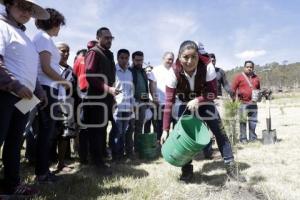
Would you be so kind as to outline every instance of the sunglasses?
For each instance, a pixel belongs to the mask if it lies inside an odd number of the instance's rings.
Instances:
[[[116,39],[112,36],[103,36],[104,39],[109,40],[113,40]]]
[[[33,6],[32,4],[21,1],[19,1],[16,5],[17,8],[23,11],[33,13]]]

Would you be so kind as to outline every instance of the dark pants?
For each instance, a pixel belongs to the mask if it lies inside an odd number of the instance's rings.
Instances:
[[[84,163],[87,162],[88,158],[88,146],[89,148],[88,140],[87,129],[80,129],[79,132],[79,147],[78,151],[80,162]]]
[[[30,112],[28,121],[25,128],[25,133],[26,147],[25,156],[28,160],[31,163],[35,163],[36,157],[36,143],[35,138],[39,130],[39,124],[37,112],[38,112],[38,108],[36,107]]]
[[[106,148],[106,131],[108,123],[108,121],[112,119],[112,102],[106,102],[108,101],[100,102],[96,100],[93,100],[89,99],[91,100],[86,100],[85,103],[89,103],[83,107],[84,118],[84,122],[86,123],[87,128],[86,132],[87,134],[89,146],[89,150],[93,163],[97,165],[99,164],[103,164],[104,160],[104,155]],[[93,105],[95,102],[98,105]],[[92,104],[92,105],[88,105],[88,104]]]
[[[143,102],[139,102],[136,107],[135,110],[136,113],[134,121],[134,139],[133,144],[134,142],[134,147],[135,151],[138,151],[138,139],[139,135],[143,134],[143,130],[145,119],[145,114],[148,104],[147,104]]]
[[[79,146],[78,150],[79,158],[81,163],[86,163],[88,159],[88,148],[89,148],[87,131],[87,127],[83,126],[80,126],[79,128],[79,132],[78,136],[79,140]],[[85,108],[81,107],[80,114],[78,117],[77,114],[74,116],[77,116],[76,120],[83,122],[81,123],[86,123],[85,117],[84,116],[85,114],[83,109]],[[82,97],[80,100],[79,105],[83,103],[86,96],[86,94],[82,93]]]
[[[44,85],[42,86],[47,95],[48,99],[48,105],[43,110],[39,110],[39,131],[37,135],[36,142],[36,163],[35,174],[38,175],[44,175],[49,171],[50,159],[50,151],[53,141],[55,137],[55,130],[56,122],[51,116],[51,112],[56,116],[57,116],[57,111],[54,108],[56,107],[51,108],[51,104],[52,105],[57,102],[56,98],[58,93],[58,89],[51,88],[48,86],[44,86]],[[55,96],[51,96],[51,91],[52,89]]]
[[[129,121],[129,123],[126,131],[125,142],[125,147],[126,155],[131,155],[133,151],[134,145],[134,141],[133,137],[135,122],[134,118],[131,118]]]
[[[157,140],[160,140],[163,130],[163,119],[164,105],[157,105],[159,106],[153,105],[151,108],[153,115],[152,119],[147,121],[146,122],[144,126],[144,133],[150,133],[151,131],[151,123],[152,123],[154,130],[155,133],[157,133]],[[173,119],[172,120],[173,122]]]
[[[0,148],[4,142],[2,157],[4,168],[4,187],[6,193],[12,193],[15,187],[19,184],[20,180],[19,172],[20,170],[20,150],[22,143],[23,139],[23,135],[28,118],[28,114],[24,114],[19,111],[14,105],[21,99],[7,92],[0,91]]]
[[[198,114],[195,116],[199,116],[201,120],[202,120],[206,123],[208,127],[212,132],[215,135],[218,148],[223,158],[225,163],[232,161],[234,159],[232,151],[231,145],[227,136],[223,125],[219,115],[216,109],[214,104],[206,104],[208,105],[203,105],[199,106],[198,110]],[[192,114],[187,109],[185,112],[186,105],[181,105],[179,109],[179,117],[183,114]],[[190,165],[191,162],[190,162],[186,164],[186,166]],[[185,166],[183,166],[184,170]]]
[[[252,141],[256,140],[257,138],[257,136],[255,132],[257,121],[257,113],[258,107],[257,109],[257,104],[241,104],[240,111],[240,141],[247,141],[246,127],[247,123],[247,119],[248,117],[249,131],[249,140]]]

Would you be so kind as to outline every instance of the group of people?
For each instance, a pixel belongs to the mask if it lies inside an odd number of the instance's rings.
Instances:
[[[216,67],[216,58],[214,54],[207,54],[201,44],[189,40],[184,42],[180,45],[177,58],[170,52],[165,52],[162,58],[162,64],[150,70],[144,69],[144,52],[136,51],[131,54],[127,49],[120,49],[117,53],[117,65],[114,60],[114,55],[110,50],[114,38],[110,30],[105,27],[99,28],[96,33],[96,40],[88,41],[87,48],[78,51],[73,68],[67,64],[70,48],[67,43],[54,43],[52,38],[58,36],[61,26],[65,25],[65,18],[60,12],[51,8],[44,9],[31,0],[4,0],[0,1],[4,6],[0,13],[0,146],[3,146],[2,162],[3,162],[4,176],[0,183],[1,187],[0,194],[33,195],[38,192],[35,188],[22,184],[20,180],[20,152],[24,138],[23,134],[29,132],[34,134],[34,154],[28,156],[34,160],[36,181],[42,183],[56,182],[60,178],[49,169],[53,154],[58,149],[58,160],[57,169],[61,170],[65,168],[64,158],[67,154],[70,137],[74,137],[78,132],[78,151],[80,164],[94,164],[103,174],[112,174],[111,170],[105,159],[109,155],[108,146],[111,151],[112,159],[117,161],[126,158],[133,159],[138,150],[137,138],[140,134],[151,132],[151,126],[145,127],[153,121],[153,131],[157,133],[157,140],[162,146],[170,133],[170,123],[175,124],[177,119],[183,114],[196,113],[208,126],[215,137],[220,152],[223,158],[226,170],[229,177],[239,181],[245,181],[244,177],[236,170],[232,148],[223,126],[219,113],[214,102],[222,93],[221,85],[232,98],[238,97],[242,102],[242,109],[251,118],[249,126],[250,141],[255,141],[257,137],[255,131],[257,112],[257,105],[251,98],[253,89],[260,89],[259,78],[253,73],[254,65],[253,61],[246,61],[243,73],[237,76],[230,87],[222,69]],[[14,106],[22,99],[31,99],[35,94],[41,102],[29,113],[23,113]],[[31,17],[35,19],[35,23],[39,31],[31,40],[26,34],[24,25]],[[190,181],[193,176],[193,166],[191,161],[182,167],[181,181]],[[247,142],[246,125],[244,120],[241,124],[241,143]],[[211,142],[205,149],[206,154],[211,154]],[[107,129],[109,121],[112,126],[107,137]],[[32,144],[32,139],[26,138],[27,146]],[[33,121],[38,124],[38,130],[33,129]],[[129,64],[130,56],[133,63]],[[152,117],[146,116],[152,112]]]

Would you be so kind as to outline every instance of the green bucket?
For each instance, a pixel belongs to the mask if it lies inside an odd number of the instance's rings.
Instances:
[[[210,136],[209,131],[207,127],[204,122],[194,116],[188,115],[183,115],[179,120],[170,134],[168,138],[163,145],[161,150],[163,156],[166,161],[175,166],[181,167],[194,158],[194,156],[198,153],[208,144],[210,140]]]
[[[137,145],[140,158],[145,159],[153,159],[157,157],[158,156],[157,147],[157,133],[144,133],[146,134],[141,134],[137,136]]]
[[[157,146],[156,145],[157,137],[157,133],[147,133],[143,134],[139,134],[137,137],[137,143],[139,150],[140,148],[142,149],[146,147],[146,148],[151,147]]]

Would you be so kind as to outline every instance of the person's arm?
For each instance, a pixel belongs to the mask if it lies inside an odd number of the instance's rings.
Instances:
[[[257,80],[258,84],[257,89],[261,90],[259,89],[261,89],[260,84],[260,80],[257,75]]]
[[[40,108],[42,109],[46,107],[48,103],[48,100],[46,92],[44,91],[38,80],[36,80],[36,87],[34,93],[40,100],[42,103],[41,102],[41,106]]]
[[[226,92],[231,96],[229,97],[233,97],[233,93],[229,84],[228,80],[227,80],[225,72],[222,70],[221,73],[221,84]]]
[[[164,110],[163,119],[163,130],[165,131],[169,131],[170,127],[172,111],[172,107],[175,102],[175,100],[176,88],[171,88],[167,86],[166,87],[166,97]]]
[[[166,87],[166,97],[164,110],[163,117],[163,132],[161,136],[160,141],[161,145],[165,142],[169,134],[170,124],[171,124],[172,110],[173,105],[175,102],[176,88],[171,88],[167,86]]]
[[[157,91],[157,82],[149,79],[149,87],[150,93],[152,97],[154,103],[157,104],[158,104],[157,94],[156,89]]]
[[[79,74],[79,69],[80,61],[82,58],[81,57],[77,57],[73,65],[73,71],[74,73],[78,78]]]
[[[51,68],[51,53],[47,51],[43,51],[39,53],[40,57],[41,67],[42,71],[51,79],[55,81],[62,81],[60,82],[67,81],[61,77],[56,71]]]
[[[232,99],[235,100],[236,96],[236,92],[238,88],[239,83],[238,82],[238,77],[235,77],[232,83]]]
[[[28,98],[28,99],[32,98],[32,93],[29,88],[28,88],[20,83],[8,70],[5,66],[3,57],[4,56],[0,55],[0,90],[11,92],[15,93],[18,97],[23,98]]]

